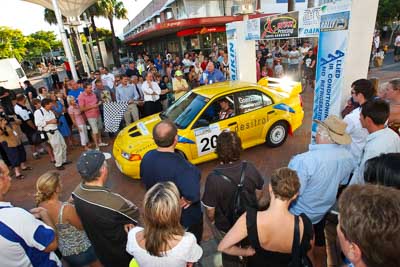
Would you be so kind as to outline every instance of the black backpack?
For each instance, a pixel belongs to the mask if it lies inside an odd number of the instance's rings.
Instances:
[[[226,181],[227,181],[236,188],[236,189],[230,201],[230,205],[226,214],[224,214],[226,218],[229,222],[232,227],[240,216],[249,208],[253,208],[257,209],[258,205],[256,197],[254,191],[253,194],[244,189],[245,171],[247,166],[247,162],[243,161],[242,163],[241,176],[240,180],[238,184],[231,178],[223,174],[217,170],[213,170],[215,174],[221,177]]]

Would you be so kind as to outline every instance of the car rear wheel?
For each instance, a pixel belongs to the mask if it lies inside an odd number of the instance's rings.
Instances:
[[[266,138],[266,142],[267,146],[272,147],[277,147],[282,145],[285,141],[288,135],[288,123],[283,121],[279,121],[272,125],[268,131]]]

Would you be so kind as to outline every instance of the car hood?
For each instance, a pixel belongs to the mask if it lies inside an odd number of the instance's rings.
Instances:
[[[157,123],[161,121],[159,114],[156,114],[137,121],[129,125],[122,130],[118,135],[115,141],[116,145],[117,145],[126,152],[130,153],[134,152],[139,153],[142,151],[146,151],[152,146],[156,147],[152,135],[152,131],[154,127]]]

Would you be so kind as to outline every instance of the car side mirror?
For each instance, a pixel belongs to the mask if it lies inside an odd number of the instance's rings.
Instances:
[[[208,120],[204,119],[200,119],[195,123],[194,128],[197,128],[209,126],[209,124],[210,124]]]

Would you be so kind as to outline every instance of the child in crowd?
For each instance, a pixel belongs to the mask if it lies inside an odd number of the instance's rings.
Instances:
[[[86,124],[85,119],[74,97],[72,96],[68,96],[67,99],[69,105],[68,110],[68,114],[69,114],[74,126],[79,130],[79,133],[82,147],[86,150],[90,149],[89,148],[88,145],[89,140],[88,137],[87,128]]]
[[[21,137],[17,130],[10,125],[5,116],[0,116],[0,143],[6,153],[11,166],[15,171],[16,179],[23,179],[24,175],[20,171],[28,170],[32,170],[32,168],[25,165],[26,159],[26,152],[21,140]]]
[[[267,66],[263,66],[261,70],[261,78],[267,77],[268,75]]]
[[[283,66],[281,65],[281,61],[278,59],[276,62],[276,64],[274,68],[275,76],[275,77],[279,78],[283,77]]]

